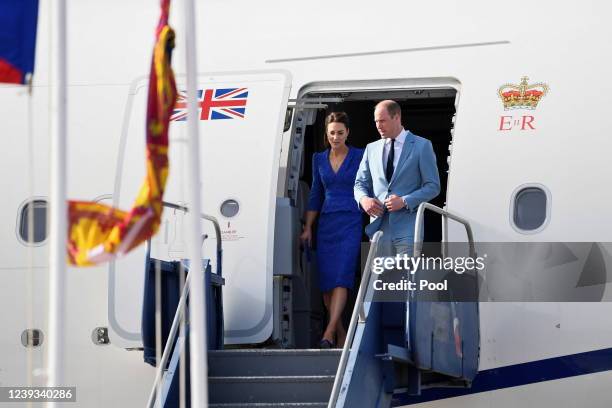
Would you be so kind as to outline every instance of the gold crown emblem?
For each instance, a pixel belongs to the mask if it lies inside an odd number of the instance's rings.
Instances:
[[[535,109],[541,98],[547,94],[549,87],[543,83],[528,84],[528,77],[521,77],[521,81],[519,85],[511,84],[503,84],[498,90],[498,94],[502,101],[504,106],[504,110],[515,109]]]

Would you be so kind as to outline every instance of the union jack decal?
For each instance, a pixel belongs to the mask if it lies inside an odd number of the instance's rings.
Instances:
[[[200,120],[235,119],[241,119],[245,117],[245,113],[248,94],[248,88],[221,88],[217,89],[197,90],[198,104],[198,112]],[[187,121],[187,96],[186,91],[179,91],[174,110],[170,119],[172,121]]]

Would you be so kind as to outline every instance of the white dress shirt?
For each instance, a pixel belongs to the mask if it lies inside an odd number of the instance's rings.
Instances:
[[[407,132],[403,127],[400,133],[395,139],[394,148],[394,162],[393,160],[394,172],[397,167],[407,134]],[[383,151],[383,168],[386,168],[387,161],[391,144],[391,138],[386,138]]]

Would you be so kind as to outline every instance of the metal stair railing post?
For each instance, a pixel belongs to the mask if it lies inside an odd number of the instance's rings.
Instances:
[[[165,347],[160,362],[158,362],[155,380],[147,404],[147,408],[153,408],[155,404],[157,395],[158,385],[162,379],[164,374],[166,364],[170,358],[170,352],[172,348],[185,310],[187,297],[189,293],[190,275],[187,273],[183,289],[171,327]],[[222,274],[221,261],[222,263],[222,246],[220,225],[215,217],[201,213],[201,218],[210,221],[214,225],[217,242],[217,273],[221,278]],[[177,204],[167,202],[163,202],[163,206],[188,212],[188,208]],[[147,256],[150,258],[151,244],[149,239],[146,250]]]
[[[470,255],[470,257],[475,258],[476,256],[475,247],[472,230],[469,221],[432,204],[424,202],[419,205],[415,222],[413,257],[417,258],[421,256],[423,241],[421,237],[423,220],[425,210],[427,209],[439,214],[443,217],[442,228],[442,255],[444,259],[446,257],[448,236],[447,230],[448,226],[447,220],[449,218],[460,223],[465,227],[468,239]],[[407,339],[410,339],[410,317],[409,306],[406,311],[406,335]],[[414,292],[410,292],[410,296],[414,296]]]
[[[180,322],[184,314],[184,310],[186,305],[186,301],[189,291],[190,276],[189,273],[186,277],[184,286],[177,308],[163,353],[160,361],[157,365],[156,375],[153,387],[151,391],[147,405],[148,408],[152,408],[154,407],[157,394],[158,385],[163,377],[166,365],[170,357],[170,350],[172,349],[174,341],[180,325]]]
[[[464,225],[467,234],[470,251],[470,256],[475,257],[476,253],[472,230],[469,221],[432,204],[428,203],[421,203],[418,208],[415,224],[414,245],[414,257],[419,257],[421,254],[423,241],[421,237],[424,212],[427,209],[439,214],[443,217],[443,221],[442,225],[443,229],[442,234],[443,241],[442,252],[444,258],[446,255],[446,245],[448,240],[447,231],[448,226],[447,219],[449,218]]]
[[[356,299],[348,330],[347,335],[340,359],[328,405],[328,408],[334,408],[338,398],[349,355],[356,329],[358,323],[365,323],[367,317],[365,313],[364,300],[368,288],[371,275],[372,264],[374,256],[377,252],[380,238],[384,233],[378,230],[374,235],[372,239],[362,279]]]
[[[217,219],[213,216],[202,213],[201,218],[211,222],[213,224],[217,241],[216,247],[217,253],[216,252],[217,259],[216,272],[219,277],[222,277],[222,270],[221,266],[222,258],[222,245],[221,232],[220,225]],[[166,207],[180,210],[185,212],[189,211],[187,207],[180,205],[164,201],[162,206]]]

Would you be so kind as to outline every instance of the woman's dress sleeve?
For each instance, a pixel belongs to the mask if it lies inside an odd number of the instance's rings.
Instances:
[[[320,212],[325,198],[324,188],[319,170],[318,162],[317,157],[320,155],[314,154],[312,160],[312,184],[309,196],[307,210]]]

